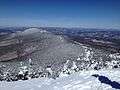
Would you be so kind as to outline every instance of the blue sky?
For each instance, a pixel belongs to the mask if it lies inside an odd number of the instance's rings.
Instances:
[[[0,26],[53,26],[72,27],[90,27],[97,28],[95,27],[102,28],[120,28],[120,0],[0,0]]]

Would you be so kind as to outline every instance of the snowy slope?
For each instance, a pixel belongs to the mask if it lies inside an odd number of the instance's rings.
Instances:
[[[114,70],[108,70],[92,71],[95,69],[97,70],[105,68],[119,68],[120,66],[120,55],[118,54],[113,54],[100,50],[93,48],[88,47],[76,42],[71,41],[64,37],[59,35],[54,35],[44,30],[39,29],[35,28],[29,28],[31,29],[26,29],[26,30],[17,34],[19,36],[16,38],[20,39],[23,43],[22,47],[21,47],[25,54],[29,52],[32,55],[28,55],[24,61],[24,59],[19,61],[5,62],[0,63],[1,76],[1,80],[7,80],[5,81],[0,82],[0,90],[114,90],[110,85],[102,84],[101,84],[99,80],[91,75],[96,74],[103,75],[114,81],[120,82],[120,71],[116,69]],[[26,77],[28,76],[28,79],[32,77],[31,75],[35,76],[38,78],[24,81],[6,82],[7,81],[18,78],[17,80],[22,80],[17,76],[23,71],[24,71],[25,74],[28,70],[28,74]],[[56,80],[52,79],[57,77],[60,76]],[[89,71],[82,71],[84,70],[91,70]],[[72,74],[69,77],[68,74]],[[42,76],[46,76],[43,79]],[[46,77],[50,77],[50,79],[48,78]],[[22,71],[21,68],[23,69]],[[76,71],[81,71],[79,72]],[[62,73],[65,72],[64,74]],[[78,72],[76,73],[73,72]],[[42,77],[40,78],[37,77]]]
[[[112,69],[110,70],[104,70],[96,71],[92,70],[88,71],[83,71],[75,73],[70,75],[66,75],[61,73],[59,78],[56,79],[42,78],[33,79],[25,81],[8,82],[0,82],[0,90],[115,90],[117,89],[113,88],[109,85],[101,83],[100,82],[98,79],[99,78],[96,78],[90,75],[97,74],[102,75],[108,77],[111,81],[115,81],[119,83],[120,83],[120,70],[118,69]]]
[[[36,28],[30,28],[28,29],[27,29],[20,34],[25,35],[36,33],[43,33],[47,31]]]

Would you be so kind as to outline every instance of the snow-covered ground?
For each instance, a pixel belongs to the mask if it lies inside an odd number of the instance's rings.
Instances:
[[[43,78],[39,78],[23,81],[10,82],[6,82],[4,81],[0,82],[0,90],[115,90],[117,89],[113,88],[109,85],[102,83],[98,80],[99,79],[92,76],[90,75],[97,74],[107,77],[112,81],[116,81],[116,82],[120,83],[120,70],[118,69],[113,69],[105,70],[107,69],[103,69],[98,71],[93,70],[85,71],[76,72],[76,73],[70,75],[66,75],[61,73],[59,78],[55,79]]]
[[[18,52],[19,50],[21,55],[29,55],[24,59],[18,60],[14,60],[10,62],[0,62],[0,69],[1,75],[0,73],[1,78],[0,79],[3,82],[0,82],[0,90],[115,90],[110,85],[104,84],[99,81],[98,78],[93,77],[92,75],[95,74],[101,75],[107,77],[110,82],[115,81],[119,83],[120,83],[120,70],[118,69],[112,69],[115,68],[119,68],[120,66],[120,57],[119,53],[112,54],[105,51],[101,49],[101,50],[95,48],[89,47],[77,42],[69,40],[67,37],[64,37],[60,35],[55,35],[47,31],[36,28],[29,28],[22,32],[17,32],[16,37],[19,40],[13,40],[2,42],[5,45],[9,45],[5,43],[24,43],[20,46],[20,51],[18,48]],[[11,51],[9,51],[10,53],[8,53],[2,56],[1,61],[9,60],[11,59],[6,59],[6,56],[10,58],[9,54],[11,55]],[[26,78],[31,80],[21,81],[13,81],[16,80],[20,80],[25,78]],[[12,53],[14,54],[12,58],[13,58],[18,55],[16,54],[18,53]],[[104,71],[103,68],[109,68],[109,70],[104,69]],[[103,69],[99,71],[94,71],[99,69]],[[59,75],[59,78],[55,79],[51,79],[58,77]],[[43,78],[37,78],[35,79],[35,77],[41,77]],[[9,49],[14,52],[16,49],[15,50]],[[34,79],[31,79],[30,78],[34,77]],[[7,81],[11,81],[12,82],[7,82]],[[79,71],[81,70],[85,70],[83,71]],[[90,70],[89,71],[85,71],[86,70]],[[15,38],[10,38],[12,39],[16,38],[14,37]],[[67,75],[70,74],[72,75]]]

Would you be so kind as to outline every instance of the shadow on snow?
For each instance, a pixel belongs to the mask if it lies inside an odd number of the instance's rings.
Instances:
[[[98,80],[102,83],[110,85],[111,87],[116,89],[120,89],[120,84],[119,83],[115,81],[112,81],[107,77],[101,75],[95,74],[93,75],[91,76],[93,76],[97,78],[98,78]]]

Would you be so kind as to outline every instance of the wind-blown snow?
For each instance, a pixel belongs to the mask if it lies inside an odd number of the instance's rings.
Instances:
[[[110,70],[106,70],[94,71],[96,70],[84,71],[78,72],[71,75],[65,75],[61,73],[61,77],[54,80],[54,79],[45,78],[41,78],[33,79],[25,81],[8,82],[0,82],[0,90],[117,90],[115,89],[110,86],[106,84],[100,83],[100,81],[96,78],[90,75],[97,74],[102,75],[108,77],[110,80],[115,81],[120,83],[120,70],[118,69],[112,69]]]

